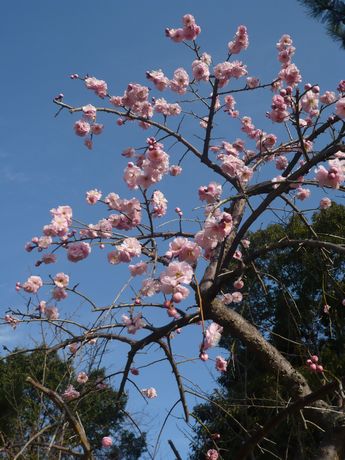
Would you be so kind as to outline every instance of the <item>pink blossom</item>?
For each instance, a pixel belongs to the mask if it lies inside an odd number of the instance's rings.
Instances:
[[[330,91],[326,91],[323,95],[320,96],[320,101],[324,104],[330,104],[336,101],[336,96],[334,92]]]
[[[147,389],[142,389],[141,392],[146,398],[151,399],[156,398],[158,396],[155,388],[152,387]]]
[[[310,197],[311,191],[309,189],[305,189],[301,187],[300,187],[297,189],[296,198],[302,201]]]
[[[88,119],[95,120],[96,118],[96,107],[90,104],[87,105],[82,107],[83,114],[85,118],[90,118]]]
[[[332,201],[327,197],[325,197],[320,200],[320,209],[327,209],[332,205]]]
[[[225,305],[228,305],[232,303],[233,302],[233,298],[231,293],[227,293],[223,295],[222,300]]]
[[[233,292],[232,295],[232,301],[235,303],[239,303],[243,300],[243,296],[241,292]]]
[[[288,159],[285,156],[281,155],[276,158],[276,162],[275,165],[278,170],[285,170],[289,163]]]
[[[88,375],[84,372],[79,372],[78,376],[77,377],[77,382],[80,384],[85,384],[88,380],[89,379]]]
[[[140,262],[134,265],[129,265],[129,269],[131,274],[131,276],[136,276],[141,275],[147,272],[147,269],[148,267],[146,262]]]
[[[77,120],[79,121],[75,122],[74,127],[75,132],[77,135],[82,137],[86,135],[90,132],[91,128],[90,124],[84,120]]]
[[[206,201],[208,203],[214,203],[218,201],[221,195],[222,191],[222,186],[219,184],[215,182],[210,182],[208,186],[200,186],[198,191],[199,195],[199,199],[202,201]]]
[[[242,25],[238,27],[236,34],[233,40],[230,42],[228,44],[229,53],[233,54],[237,54],[244,50],[248,48],[249,42],[247,30],[245,26]]]
[[[17,329],[16,328],[18,322],[18,319],[17,319],[12,316],[8,314],[6,314],[4,318],[5,322],[10,325],[13,329]]]
[[[340,98],[335,105],[335,111],[337,115],[341,118],[345,118],[345,97],[341,98]]]
[[[302,78],[298,68],[297,68],[295,64],[289,64],[281,70],[278,77],[285,81],[287,85],[292,87],[296,86],[299,82],[301,82]]]
[[[57,273],[54,278],[54,283],[57,287],[61,288],[65,288],[68,286],[69,282],[69,276],[64,273]]]
[[[37,293],[39,289],[43,286],[43,282],[40,276],[30,276],[25,283],[21,286],[24,290],[26,292],[32,294]]]
[[[193,275],[193,269],[188,263],[183,261],[184,262],[171,262],[168,266],[166,270],[161,273],[160,278],[162,292],[168,294],[173,292],[175,287],[180,283],[189,284],[191,283]]]
[[[329,167],[328,171],[324,166],[321,165],[315,170],[316,174],[316,180],[319,182],[320,186],[328,186],[337,189],[344,180],[345,178],[342,163],[337,159],[329,160]],[[345,102],[345,97],[344,100]]]
[[[205,460],[218,460],[219,456],[218,452],[214,449],[209,449],[206,454]]]
[[[247,249],[250,247],[250,241],[246,239],[242,239],[244,240],[241,240],[241,243],[244,248]]]
[[[146,77],[151,81],[152,81],[155,86],[159,91],[163,91],[164,90],[168,87],[169,83],[169,79],[166,77],[161,69],[160,69],[156,71],[154,71],[146,72]]]
[[[91,251],[91,247],[89,243],[81,242],[77,242],[68,245],[67,256],[68,260],[72,262],[77,262],[84,259],[89,255]]]
[[[97,78],[93,77],[89,77],[85,79],[85,84],[87,88],[93,90],[99,97],[103,98],[107,96],[107,86],[106,82],[102,80],[98,80]]]
[[[202,350],[204,351],[208,349],[209,348],[217,346],[219,342],[221,337],[221,333],[223,332],[223,327],[222,327],[216,323],[212,322],[208,327],[206,330],[204,340],[202,346]]]
[[[63,399],[67,400],[65,401],[70,401],[75,399],[79,397],[80,395],[80,393],[75,389],[73,385],[68,385],[68,386],[62,395]]]
[[[209,67],[206,63],[201,60],[194,60],[192,64],[192,72],[193,76],[196,81],[208,81],[210,76],[210,72]]]
[[[57,259],[57,256],[55,254],[49,253],[51,254],[44,254],[42,257],[42,262],[45,264],[55,263]]]
[[[178,165],[171,165],[169,171],[170,175],[172,176],[176,176],[180,175],[182,171],[182,167],[181,167]]]
[[[168,202],[164,195],[161,191],[157,190],[153,193],[151,200],[153,211],[152,213],[153,217],[161,217],[165,215],[167,211],[167,204]]]
[[[233,283],[233,287],[236,289],[242,289],[244,287],[244,283],[243,280],[239,279],[237,280]]]
[[[248,88],[253,89],[253,88],[257,88],[260,84],[260,80],[256,77],[247,77],[246,81],[247,83]]]
[[[160,285],[159,281],[151,278],[149,278],[142,281],[142,286],[140,292],[141,295],[147,297],[145,296],[150,297],[160,291]]]
[[[115,250],[108,254],[108,261],[112,264],[117,264],[121,262],[130,262],[132,258],[141,255],[141,245],[137,239],[133,237],[129,237],[124,240],[122,244],[118,245]]]
[[[171,90],[178,93],[179,94],[185,94],[186,91],[189,84],[189,77],[187,72],[182,68],[179,68],[175,70],[173,79],[170,81],[169,85]]]
[[[135,334],[139,329],[143,328],[146,324],[142,318],[142,316],[140,312],[139,314],[133,317],[133,316],[128,317],[127,315],[122,315],[122,319],[123,323],[127,328],[127,332],[130,334]]]
[[[218,371],[222,372],[226,372],[227,368],[227,362],[223,357],[219,356],[217,356],[216,359],[215,366]]]
[[[80,347],[80,344],[76,342],[75,342],[73,343],[72,343],[68,346],[69,350],[73,355],[76,354]]]
[[[113,442],[112,438],[108,436],[102,438],[102,447],[107,448],[111,447],[113,443]]]
[[[140,373],[138,369],[134,367],[130,368],[130,370],[131,374],[136,376],[140,374],[138,373]]]
[[[86,194],[86,200],[88,204],[93,205],[95,204],[101,199],[102,193],[96,189],[92,189],[94,190],[87,191]]]

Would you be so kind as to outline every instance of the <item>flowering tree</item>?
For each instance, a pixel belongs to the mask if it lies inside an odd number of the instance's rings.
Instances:
[[[64,254],[70,263],[89,262],[98,249],[106,253],[106,262],[112,265],[129,264],[130,279],[111,302],[104,306],[92,299],[64,272],[55,273],[47,279],[35,274],[15,285],[18,291],[28,297],[27,308],[8,310],[3,320],[14,329],[24,323],[38,323],[47,329],[48,338],[40,348],[48,353],[68,351],[70,359],[81,358],[101,361],[105,353],[119,342],[127,347],[126,363],[106,378],[120,377],[115,404],[120,401],[128,385],[134,385],[145,399],[159,397],[154,387],[142,388],[132,379],[141,372],[134,362],[142,352],[155,344],[170,364],[186,422],[190,417],[186,387],[173,351],[173,335],[197,326],[200,332],[200,343],[193,345],[201,361],[208,361],[211,348],[217,346],[222,334],[235,336],[286,388],[286,407],[263,427],[243,436],[243,445],[237,455],[238,460],[246,458],[267,434],[289,415],[302,412],[308,421],[319,426],[323,434],[317,458],[339,458],[345,447],[342,414],[327,397],[337,390],[342,394],[340,377],[327,375],[327,363],[320,364],[313,350],[305,346],[305,359],[310,373],[319,376],[317,391],[312,391],[307,376],[268,340],[267,334],[242,314],[242,303],[245,296],[247,273],[254,268],[256,259],[279,248],[303,249],[318,248],[321,263],[329,263],[330,255],[344,253],[344,246],[316,232],[299,203],[309,198],[313,189],[323,211],[332,205],[331,199],[317,194],[341,190],[344,178],[345,81],[341,81],[335,91],[328,90],[321,93],[318,84],[302,84],[302,76],[292,60],[295,50],[290,35],[283,35],[277,43],[279,68],[270,81],[262,83],[258,77],[248,76],[247,65],[233,57],[246,49],[249,43],[246,27],[240,25],[228,46],[224,62],[212,63],[212,57],[196,43],[201,29],[191,14],[183,16],[181,28],[166,30],[166,36],[174,42],[184,44],[192,54],[190,73],[180,66],[170,79],[162,70],[149,70],[146,75],[149,87],[138,83],[129,83],[122,96],[112,95],[106,82],[93,76],[72,74],[71,78],[84,85],[101,99],[102,105],[71,105],[60,93],[54,100],[59,112],[67,111],[80,117],[74,124],[75,134],[83,138],[86,147],[92,150],[96,136],[102,134],[104,126],[98,121],[102,114],[115,118],[118,126],[138,125],[149,133],[140,148],[128,147],[122,154],[128,161],[122,177],[133,194],[129,199],[112,192],[105,194],[95,188],[86,192],[86,203],[104,207],[104,216],[95,224],[85,224],[78,220],[78,213],[65,204],[51,210],[51,222],[44,225],[42,236],[34,237],[26,246],[27,252],[40,253],[36,266],[52,264]],[[175,208],[175,219],[169,214],[164,182],[183,179],[184,160],[191,158],[209,173],[209,183],[199,185],[199,205],[193,214],[187,215],[183,205]],[[63,413],[60,423],[67,423],[79,442],[81,457],[91,459],[98,447],[91,444],[71,403],[83,398],[83,392],[71,385],[56,392],[31,378],[29,382]],[[292,211],[309,231],[307,238],[280,238],[270,244],[250,245],[249,233],[262,215],[272,213],[282,220]],[[280,138],[255,126],[253,120],[236,107],[236,98],[258,91],[272,91],[272,102],[266,114]],[[93,319],[78,316],[66,319],[57,305],[69,296],[82,299],[89,304]],[[238,128],[242,138],[219,136],[218,132],[224,124]],[[227,458],[214,440],[214,447],[205,452],[205,459]],[[215,365],[218,372],[226,372],[227,360],[217,355]],[[112,437],[105,434],[102,443],[105,449],[112,445]],[[195,192],[189,189],[187,176],[184,183],[186,196]],[[262,274],[257,272],[257,283],[262,282]]]

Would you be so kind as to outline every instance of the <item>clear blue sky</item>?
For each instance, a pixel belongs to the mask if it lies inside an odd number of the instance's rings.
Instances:
[[[13,0],[3,4],[1,10],[0,47],[2,57],[0,131],[0,196],[2,212],[1,239],[1,307],[3,312],[9,306],[20,305],[21,299],[14,291],[15,282],[35,272],[34,263],[37,257],[24,252],[23,245],[34,235],[39,235],[43,225],[50,221],[49,208],[69,203],[82,221],[95,222],[101,217],[100,212],[86,206],[84,196],[86,190],[98,188],[107,193],[113,191],[127,197],[134,195],[125,189],[121,177],[125,162],[120,153],[125,147],[143,145],[147,133],[137,129],[119,128],[111,117],[99,117],[105,124],[104,134],[96,139],[94,150],[90,153],[72,130],[76,118],[66,112],[54,119],[56,109],[51,100],[60,92],[64,92],[66,102],[77,105],[100,102],[78,82],[68,79],[70,73],[90,74],[107,81],[112,94],[121,95],[128,82],[146,83],[145,71],[162,68],[168,75],[180,65],[189,70],[192,57],[184,46],[174,44],[163,36],[165,27],[178,27],[183,14],[192,12],[203,29],[199,41],[203,50],[209,52],[216,63],[224,60],[228,41],[232,38],[239,24],[248,26],[251,47],[239,57],[249,66],[250,73],[265,82],[271,81],[278,71],[275,44],[283,33],[290,33],[297,49],[294,61],[301,70],[305,82],[318,83],[322,90],[334,89],[340,79],[345,78],[343,65],[345,54],[325,33],[322,25],[308,18],[296,0],[248,0],[244,2],[221,0],[210,2],[195,0],[180,2],[164,2],[155,0],[140,2],[62,0],[58,2]],[[101,305],[109,302],[125,277],[102,260],[103,256],[95,254],[86,264],[71,267],[64,259],[44,273],[66,270],[75,282],[80,281],[90,295]],[[166,411],[177,398],[175,383],[166,367],[158,367],[148,373],[142,373],[138,381],[139,387],[156,386],[160,397],[150,403],[143,420],[150,429],[149,440],[153,442]],[[197,203],[188,197],[197,191],[197,186],[213,178],[204,170],[195,175],[193,169],[187,169],[188,173],[176,182],[171,180],[167,194],[172,207],[190,208]],[[184,423],[171,418],[163,434],[157,459],[174,458],[167,445],[167,439],[172,438],[183,456],[187,456],[188,440],[180,433]],[[276,132],[263,115],[269,108],[270,94],[259,93],[251,99],[244,97],[241,113],[252,116],[258,126]],[[178,352],[189,358],[197,356],[200,339],[199,331],[186,331],[175,341]],[[212,368],[198,363],[186,368],[186,376],[210,388],[214,385]],[[1,328],[0,342],[9,346],[22,343],[23,335],[20,328],[14,334],[7,328]],[[241,134],[230,125],[220,128],[230,141]],[[134,395],[132,410],[142,411],[142,402]],[[109,366],[121,358],[115,354],[107,358]],[[186,198],[185,185],[193,187]],[[175,415],[182,415],[177,409]]]

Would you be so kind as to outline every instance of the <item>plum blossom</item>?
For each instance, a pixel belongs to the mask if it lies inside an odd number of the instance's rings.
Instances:
[[[93,90],[99,97],[103,98],[107,96],[107,86],[106,82],[102,80],[98,80],[97,78],[93,77],[89,77],[85,79],[85,84],[87,88]]]
[[[328,171],[325,167],[321,165],[315,170],[316,174],[316,179],[322,187],[327,186],[337,189],[344,180],[345,178],[342,163],[337,159],[327,161],[329,165]],[[344,100],[345,102],[345,97]]]
[[[142,318],[142,316],[140,312],[139,314],[133,317],[133,316],[128,317],[127,315],[122,315],[122,319],[123,323],[127,328],[127,332],[130,334],[134,334],[139,330],[145,326],[146,324]]]
[[[60,288],[65,288],[68,286],[69,282],[69,276],[64,273],[61,272],[56,274],[53,280],[55,285]]]
[[[229,53],[233,54],[237,54],[244,50],[248,48],[249,42],[247,30],[248,29],[244,26],[242,25],[238,27],[238,28],[234,38],[228,44]]]
[[[67,253],[67,257],[69,261],[73,262],[77,262],[84,259],[89,255],[91,251],[91,247],[89,243],[81,242],[77,242],[68,245]]]
[[[35,276],[33,275],[28,278],[26,282],[21,285],[21,286],[25,292],[32,294],[33,294],[37,293],[39,289],[43,286],[43,282],[40,276]]]
[[[218,201],[222,193],[222,186],[219,184],[215,182],[211,182],[206,186],[200,186],[198,191],[199,195],[199,199],[202,201],[205,201],[210,204]]]
[[[12,316],[13,315],[6,314],[4,318],[5,322],[10,325],[13,329],[16,329],[17,324],[19,320]]]
[[[117,264],[121,262],[130,262],[132,258],[141,255],[141,245],[137,239],[133,237],[129,237],[124,240],[122,244],[118,245],[115,250],[108,254],[108,261],[112,264]]]
[[[206,454],[205,459],[206,460],[218,460],[219,456],[219,454],[217,450],[213,449],[209,449]]]
[[[204,340],[202,344],[202,351],[204,351],[212,347],[213,347],[217,346],[219,342],[221,337],[221,333],[223,332],[223,327],[214,322],[212,322],[208,327],[206,330]]]
[[[87,105],[82,107],[83,115],[84,117],[89,119],[94,120],[96,119],[96,107],[90,104]]]
[[[54,300],[60,301],[66,299],[68,295],[65,289],[64,288],[56,287],[52,290],[52,296]]]
[[[44,306],[44,313],[47,319],[53,321],[58,319],[59,317],[59,312],[57,307],[50,307]]]
[[[129,265],[129,269],[131,274],[131,276],[136,276],[141,275],[147,272],[147,270],[148,266],[146,262],[140,262],[134,265]]]
[[[83,120],[79,120],[75,122],[74,127],[75,134],[81,137],[85,136],[90,133],[91,128],[90,124],[87,121]]]
[[[170,82],[169,85],[171,90],[178,93],[179,95],[185,94],[189,84],[189,77],[187,72],[182,68],[179,68],[175,70],[173,78]]]
[[[165,215],[167,211],[167,204],[168,202],[164,195],[161,191],[157,190],[153,193],[151,200],[151,204],[153,209],[152,213],[153,217],[161,217]]]
[[[89,379],[88,375],[84,372],[79,372],[78,376],[77,377],[77,382],[80,384],[85,384],[88,380]]]
[[[182,17],[183,27],[184,28],[172,29],[167,28],[165,31],[166,36],[176,43],[181,42],[184,40],[195,40],[198,35],[200,34],[201,30],[200,26],[196,25],[195,18],[191,14],[187,14]]]
[[[310,197],[311,191],[309,189],[305,189],[301,187],[298,187],[296,195],[296,198],[302,201]]]
[[[173,293],[175,288],[182,283],[186,284],[190,284],[192,280],[193,274],[193,268],[186,262],[179,262],[175,261],[170,263],[165,271],[162,272],[160,276],[161,288],[162,292],[166,294]]]
[[[101,198],[103,193],[96,189],[92,189],[94,190],[87,191],[86,194],[86,200],[88,204],[93,205],[97,203]]]
[[[337,115],[341,118],[345,118],[345,97],[343,97],[339,99],[335,105],[335,109],[336,115]]]
[[[217,356],[216,359],[215,366],[218,371],[222,372],[226,372],[227,368],[227,362],[223,357],[219,356]]]
[[[153,70],[149,72],[146,72],[146,76],[148,80],[152,81],[156,88],[160,91],[162,91],[166,89],[169,85],[169,79],[166,77],[161,69],[157,70]]]
[[[75,399],[79,397],[80,396],[80,392],[79,392],[75,389],[73,385],[68,385],[68,386],[62,395],[63,399],[67,400],[65,401],[70,401]]]
[[[142,281],[142,286],[140,292],[141,295],[147,297],[151,297],[160,291],[160,285],[159,281],[152,278],[148,278]]]
[[[332,205],[332,201],[327,197],[325,197],[320,200],[320,209],[327,209]]]
[[[209,65],[201,60],[194,60],[192,64],[192,72],[193,76],[196,81],[208,81],[210,76],[210,74]]]
[[[147,389],[142,389],[141,392],[146,398],[151,399],[156,398],[158,396],[155,388],[152,387]]]
[[[330,91],[325,91],[325,93],[324,94],[320,96],[320,101],[324,104],[330,104],[336,101],[336,96],[334,92]]]

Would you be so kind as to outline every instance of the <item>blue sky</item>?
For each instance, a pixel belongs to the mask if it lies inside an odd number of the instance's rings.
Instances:
[[[102,215],[101,210],[91,209],[85,203],[84,196],[87,189],[98,188],[107,193],[114,191],[125,197],[134,195],[125,188],[121,176],[126,162],[120,154],[126,146],[143,146],[147,133],[135,127],[118,128],[111,117],[99,117],[105,125],[104,134],[96,139],[94,148],[90,153],[73,131],[73,122],[78,118],[65,112],[54,118],[56,111],[51,99],[62,91],[68,104],[100,103],[81,83],[69,80],[70,73],[89,74],[107,81],[111,94],[121,95],[129,82],[146,84],[145,71],[160,68],[169,75],[179,66],[189,69],[193,57],[184,46],[175,44],[164,37],[164,27],[178,27],[183,14],[192,12],[203,29],[199,42],[203,50],[212,54],[214,63],[223,61],[226,56],[226,45],[232,38],[238,25],[245,24],[249,30],[250,48],[239,57],[249,66],[249,74],[257,76],[264,82],[269,82],[278,73],[275,44],[283,33],[290,33],[297,49],[294,61],[302,72],[303,82],[319,83],[322,90],[334,90],[339,80],[344,78],[344,52],[325,34],[322,25],[310,19],[296,0],[248,0],[244,2],[221,0],[214,2],[199,1],[165,2],[154,0],[147,2],[129,2],[77,0],[57,2],[13,0],[1,6],[0,46],[2,58],[0,132],[0,194],[2,213],[1,240],[1,309],[21,305],[22,300],[14,291],[15,282],[35,272],[34,263],[38,256],[25,253],[22,246],[33,236],[40,234],[42,226],[50,221],[49,210],[61,204],[70,204],[81,220],[96,222]],[[106,264],[103,254],[96,254],[85,263],[71,267],[62,257],[56,266],[42,273],[66,270],[101,305],[108,303],[126,278],[126,273]],[[162,365],[140,377],[139,387],[156,386],[161,396],[150,403],[143,419],[149,428],[152,442],[167,411],[178,396],[169,369]],[[167,179],[167,194],[172,210],[176,205],[188,210],[197,204],[197,187],[214,178],[207,170],[200,169],[196,175],[194,163],[186,161],[186,174],[175,180]],[[255,124],[273,132],[280,131],[263,117],[268,108],[271,95],[269,91],[257,93],[238,102],[241,113],[252,116]],[[187,454],[188,442],[180,430],[186,428],[181,421],[170,419],[163,434],[157,459],[173,458],[166,440],[172,438],[183,456]],[[184,357],[191,358],[197,356],[200,333],[195,326],[176,339],[176,350]],[[211,367],[194,362],[186,367],[185,376],[213,388],[215,376]],[[1,328],[0,342],[12,346],[24,340],[20,328],[15,332]],[[230,141],[241,135],[238,126],[230,123],[219,126],[220,133]],[[141,400],[134,395],[131,409],[141,412]],[[112,356],[108,355],[106,364],[112,366],[114,357],[121,362],[121,350]],[[181,416],[178,408],[174,414]]]

